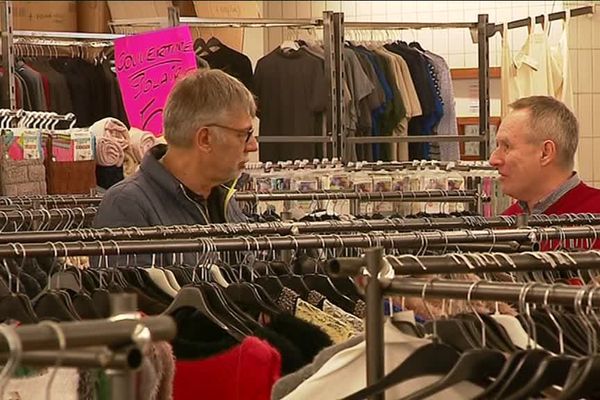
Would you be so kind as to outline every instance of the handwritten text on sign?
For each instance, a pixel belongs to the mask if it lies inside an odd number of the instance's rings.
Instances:
[[[196,68],[196,61],[190,29],[186,25],[162,30],[115,39],[115,63],[117,76],[129,122],[133,127],[152,132],[157,135],[162,133],[162,118],[163,110],[167,97],[177,78]]]

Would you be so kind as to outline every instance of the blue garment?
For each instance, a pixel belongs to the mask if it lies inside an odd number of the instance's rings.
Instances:
[[[379,60],[369,51],[363,47],[356,47],[354,50],[366,55],[373,66],[377,76],[384,91],[385,96],[385,100],[383,104],[372,112],[372,136],[381,136],[381,119],[387,107],[393,100],[393,92],[385,76],[383,68],[379,63]],[[378,142],[373,145],[373,159],[376,161],[381,159],[381,146]]]

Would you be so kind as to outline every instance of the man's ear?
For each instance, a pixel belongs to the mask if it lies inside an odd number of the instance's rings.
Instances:
[[[550,164],[554,160],[556,159],[557,155],[557,151],[556,144],[551,140],[545,140],[542,145],[542,150],[541,157],[540,161],[542,166],[546,166]]]
[[[201,127],[197,132],[195,138],[195,144],[197,148],[205,152],[209,152],[212,148],[211,141],[212,140],[209,129],[205,127]]]

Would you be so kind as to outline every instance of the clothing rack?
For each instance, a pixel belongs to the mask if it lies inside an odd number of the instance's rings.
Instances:
[[[105,368],[110,382],[110,399],[132,399],[135,392],[135,380],[132,372],[140,366],[144,357],[143,348],[149,341],[169,341],[176,336],[176,324],[170,316],[141,317],[135,311],[136,303],[134,294],[113,294],[110,298],[113,313],[111,318],[107,319],[57,323],[54,327],[42,323],[36,324],[22,325],[16,328],[7,327],[8,331],[0,334],[0,359],[8,362],[8,378],[14,371],[9,365],[15,368],[20,364],[42,367],[52,366],[90,368]]]
[[[364,258],[338,259],[340,275],[354,276],[360,274],[369,278],[361,283],[366,296],[367,307],[366,322],[367,386],[374,385],[385,376],[383,322],[383,296],[390,295],[446,298],[519,302],[534,302],[548,304],[574,305],[583,299],[582,295],[586,294],[588,304],[600,307],[600,292],[588,288],[548,285],[539,283],[531,284],[450,281],[433,279],[423,280],[395,277],[390,279],[380,278],[383,261],[383,248],[375,247],[367,250]],[[512,260],[511,269],[501,269],[498,263],[492,269],[487,265],[482,266],[471,262],[465,258],[460,261],[453,259],[453,273],[467,272],[472,273],[484,273],[494,271],[509,270],[513,272],[522,272],[549,269],[548,258],[567,260],[571,258],[576,262],[561,262],[556,268],[567,269],[598,269],[599,253],[592,251],[580,253],[559,253],[555,252],[535,253],[519,255],[505,255],[501,256]],[[420,268],[412,268],[410,273],[416,275],[443,273],[449,272],[442,267],[431,265],[426,257],[414,257],[420,264]],[[470,255],[477,260],[489,258],[489,254]],[[383,400],[385,395],[381,393],[370,398],[376,400]],[[409,273],[407,268],[402,267],[403,273]]]
[[[481,195],[476,190],[462,190],[446,191],[440,190],[418,191],[396,192],[368,192],[346,191],[335,191],[321,190],[323,191],[305,192],[276,192],[260,193],[240,192],[236,193],[235,198],[238,201],[268,201],[333,200],[349,200],[372,201],[402,201],[411,202],[415,201],[468,202],[472,202],[480,200],[485,201],[489,201],[489,199]]]
[[[401,249],[405,248],[425,250],[430,246],[450,246],[458,244],[483,243],[493,243],[511,241],[525,243],[555,240],[562,242],[572,239],[597,239],[600,226],[577,227],[488,230],[475,230],[398,233],[389,233],[375,232],[358,234],[302,235],[280,237],[260,236],[251,236],[216,238],[132,240],[123,240],[118,242],[114,240],[96,241],[92,242],[24,243],[17,245],[13,243],[0,245],[0,257],[20,258],[28,256],[39,257],[113,255],[183,253],[189,252],[206,254],[210,252],[275,250],[322,249],[369,248],[375,245],[391,249]]]
[[[408,232],[426,230],[446,231],[460,229],[523,228],[522,222],[516,216],[505,216],[489,218],[465,216],[448,218],[390,218],[382,220],[322,221],[314,222],[229,223],[225,224],[165,226],[120,228],[76,229],[45,231],[0,232],[0,243],[17,243],[88,241],[125,240],[175,239],[182,238],[217,237],[238,235],[295,235],[329,233],[388,231]],[[531,229],[539,227],[549,227],[560,232],[559,226],[587,226],[600,224],[600,214],[577,214],[573,215],[531,215],[527,225]],[[93,209],[85,209],[86,216],[92,217],[95,213]],[[35,217],[46,214],[34,214]],[[49,211],[56,213],[59,209]]]
[[[13,123],[27,127],[38,128],[47,128],[54,129],[59,122],[63,121],[69,123],[69,128],[72,128],[76,122],[76,117],[74,114],[70,113],[62,115],[52,112],[26,111],[21,109],[16,110],[6,109],[0,109],[0,127],[10,127],[12,122]]]
[[[342,158],[349,161],[352,155],[351,146],[358,144],[385,143],[397,143],[401,142],[414,143],[455,142],[480,142],[480,154],[488,160],[490,153],[490,111],[489,88],[490,84],[489,71],[489,38],[492,34],[492,26],[489,22],[489,14],[479,14],[477,22],[468,23],[428,23],[406,22],[344,22],[341,30],[342,40],[345,29],[391,30],[396,29],[423,29],[427,28],[440,29],[468,29],[477,31],[479,84],[479,136],[430,135],[406,136],[349,137],[342,126],[342,134],[339,139]]]
[[[341,90],[341,78],[342,64],[334,49],[336,36],[334,31],[337,14],[330,11],[323,11],[322,19],[278,19],[244,18],[221,19],[215,18],[181,17],[177,9],[169,6],[168,13],[168,18],[153,18],[116,20],[109,24],[114,31],[116,27],[135,26],[161,27],[168,26],[187,25],[191,27],[218,28],[238,27],[243,28],[284,28],[307,29],[322,28],[325,57],[324,65],[330,99],[325,118],[326,130],[323,135],[313,135],[293,136],[287,135],[269,136],[256,136],[257,141],[261,143],[322,143],[324,155],[330,154],[335,157],[339,153],[337,139],[339,129],[335,99],[336,93]],[[328,145],[331,145],[331,151],[328,150]]]
[[[548,21],[562,20],[566,19],[566,11],[557,12],[551,13],[547,15],[539,15],[534,18],[534,23],[538,24],[542,24]],[[574,17],[593,14],[594,12],[594,5],[570,9],[569,12],[570,17]],[[521,19],[517,20],[506,23],[508,29],[513,29],[517,28],[530,26],[532,21],[532,17],[528,17]],[[498,32],[502,32],[504,24],[496,24],[492,35]]]

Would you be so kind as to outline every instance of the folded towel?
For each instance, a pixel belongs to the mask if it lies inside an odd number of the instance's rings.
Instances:
[[[96,156],[97,164],[103,166],[122,166],[124,161],[124,150],[128,148],[130,143],[130,138],[128,129],[122,122],[114,118],[109,117],[98,121],[90,127],[90,132],[96,137]]]
[[[153,133],[145,131],[140,130],[136,128],[132,128],[129,132],[130,138],[130,152],[136,161],[140,163],[145,153],[157,143],[157,140]]]

